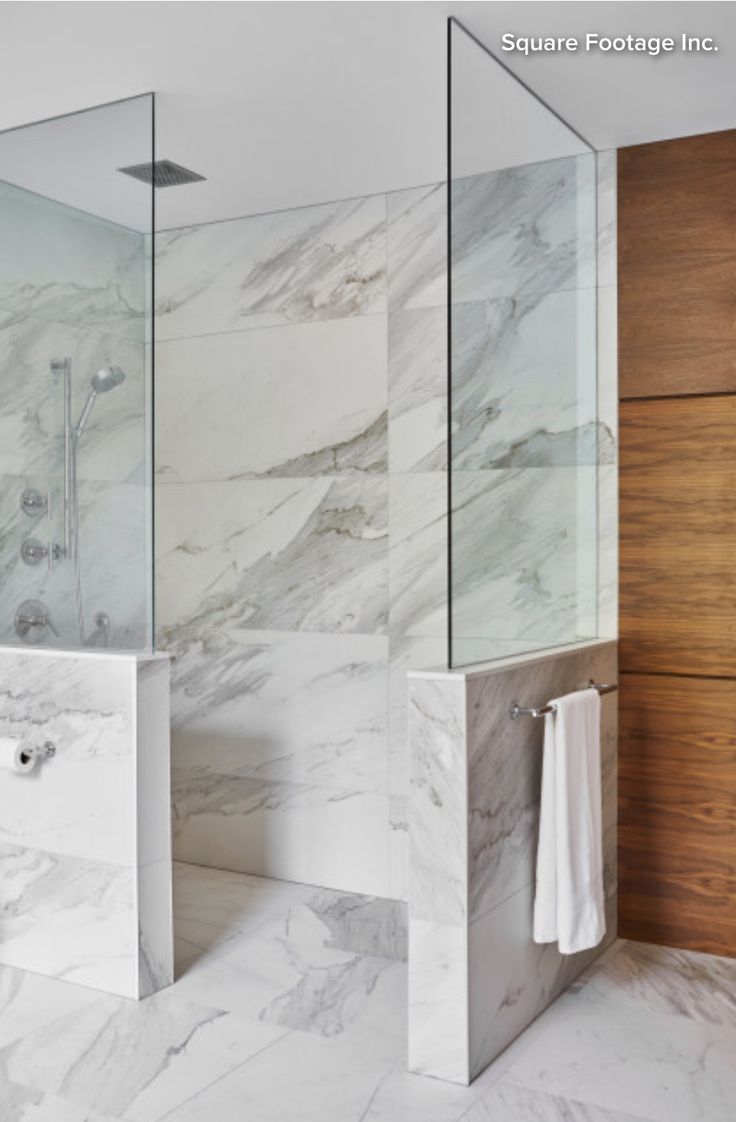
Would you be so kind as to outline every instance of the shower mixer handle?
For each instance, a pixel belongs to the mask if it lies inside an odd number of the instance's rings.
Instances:
[[[15,614],[15,629],[18,636],[28,643],[35,644],[42,642],[48,628],[52,631],[56,637],[60,637],[60,633],[51,619],[48,609],[41,601],[27,600],[22,603]]]

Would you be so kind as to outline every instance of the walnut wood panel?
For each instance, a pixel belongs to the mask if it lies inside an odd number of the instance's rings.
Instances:
[[[620,426],[620,664],[623,671],[670,673],[682,675],[736,676],[736,397],[691,399],[638,400],[621,403]]]
[[[618,158],[619,355],[620,394],[625,397],[736,391],[736,130],[621,149]]]
[[[619,930],[620,936],[736,957],[736,682],[660,676],[620,675],[619,832]]]

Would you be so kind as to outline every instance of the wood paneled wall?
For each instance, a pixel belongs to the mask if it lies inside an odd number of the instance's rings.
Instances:
[[[620,538],[621,542],[619,873],[620,935],[626,937],[736,956],[736,130],[625,149],[619,153]]]

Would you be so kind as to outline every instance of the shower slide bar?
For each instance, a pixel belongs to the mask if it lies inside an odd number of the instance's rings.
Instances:
[[[523,707],[513,700],[509,711],[511,719],[515,720],[521,717],[528,716],[535,718],[539,718],[556,711],[556,707],[553,703],[540,707]],[[601,684],[597,683],[591,679],[586,688],[596,689],[600,695],[616,692],[618,688],[617,684]]]

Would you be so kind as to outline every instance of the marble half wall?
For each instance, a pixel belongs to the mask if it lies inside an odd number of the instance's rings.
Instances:
[[[35,747],[51,740],[57,754],[24,775],[0,768],[0,963],[133,998],[144,997],[173,982],[169,735],[169,660],[165,655],[143,656],[0,648],[0,735]]]
[[[532,941],[532,917],[544,723],[530,718],[511,721],[510,704],[539,705],[552,697],[584,687],[589,680],[617,681],[617,647],[614,641],[581,645],[547,655],[502,661],[466,671],[410,673],[409,918],[409,1064],[412,1071],[459,1083],[469,1083],[521,1033],[616,937],[616,846],[617,710],[616,693],[602,697],[602,739],[604,868],[608,929],[604,942],[592,951],[562,957],[554,945],[539,946]]]

